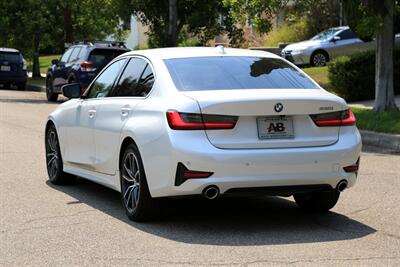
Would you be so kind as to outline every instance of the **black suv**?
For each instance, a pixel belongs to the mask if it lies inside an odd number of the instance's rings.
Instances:
[[[5,88],[9,88],[11,84],[16,85],[19,90],[24,90],[26,85],[27,79],[27,65],[26,61],[18,50],[11,48],[0,48],[0,82]]]
[[[46,77],[46,93],[48,101],[56,101],[61,91],[61,86],[70,83],[80,83],[82,92],[85,91],[89,84],[100,71],[113,59],[121,54],[130,51],[123,43],[111,42],[97,42],[86,42],[74,43],[62,56],[59,61],[57,58],[52,61],[52,65],[48,70]]]

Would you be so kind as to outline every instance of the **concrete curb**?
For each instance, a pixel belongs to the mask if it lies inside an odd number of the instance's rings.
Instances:
[[[26,87],[25,91],[26,90],[30,91],[45,92],[46,89],[45,86],[41,85],[31,84],[27,84]]]
[[[379,133],[371,131],[360,130],[363,145],[373,146],[392,150],[397,153],[400,153],[400,135],[393,134]]]

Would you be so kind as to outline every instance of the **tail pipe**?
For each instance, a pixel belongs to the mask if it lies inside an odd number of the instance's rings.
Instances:
[[[215,199],[218,197],[220,192],[218,187],[214,185],[211,185],[203,189],[202,193],[203,197],[210,200]]]
[[[348,186],[348,182],[346,180],[342,180],[337,184],[336,188],[339,192],[343,192],[347,187]]]

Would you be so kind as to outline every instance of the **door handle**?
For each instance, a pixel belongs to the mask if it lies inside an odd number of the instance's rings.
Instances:
[[[131,110],[130,108],[121,108],[120,114],[122,115],[120,116],[127,116]]]
[[[92,109],[88,111],[88,114],[89,118],[94,118],[96,114],[96,110]]]

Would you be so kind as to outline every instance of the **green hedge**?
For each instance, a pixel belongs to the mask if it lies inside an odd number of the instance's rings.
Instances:
[[[356,101],[374,99],[375,95],[375,52],[373,51],[366,52],[355,54],[349,57],[339,57],[328,64],[328,75],[332,88],[334,92],[348,101]],[[400,50],[396,50],[394,54],[394,78],[395,94],[400,94]]]

